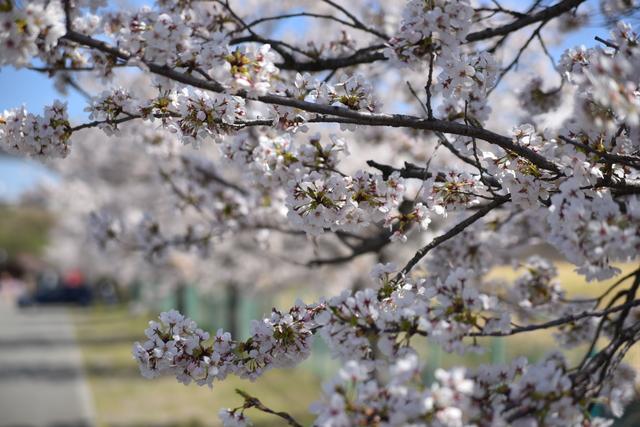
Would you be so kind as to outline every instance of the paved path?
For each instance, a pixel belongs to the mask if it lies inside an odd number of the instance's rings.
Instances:
[[[79,427],[92,426],[92,400],[82,370],[81,356],[75,341],[73,326],[68,312],[61,308],[33,308],[26,310],[19,310],[0,301],[0,427]]]

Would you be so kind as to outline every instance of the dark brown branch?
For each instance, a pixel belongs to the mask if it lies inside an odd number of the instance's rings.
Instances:
[[[91,95],[78,83],[68,74],[65,74],[61,76],[61,77],[64,83],[69,86],[77,92],[83,97],[87,100],[91,100]]]
[[[373,114],[359,113],[354,111],[336,107],[324,106],[271,95],[266,95],[257,99],[261,101],[278,105],[286,105],[304,110],[326,115],[315,119],[316,122],[339,123],[347,123],[359,125],[397,127],[427,130],[470,137],[474,137],[498,146],[508,151],[519,155],[527,159],[540,168],[559,174],[559,169],[553,162],[521,145],[514,143],[512,139],[482,128],[449,121],[435,119],[431,120],[423,119],[413,116],[397,114]],[[338,117],[325,117],[334,115]]]
[[[535,23],[550,20],[563,14],[578,6],[587,0],[563,0],[553,6],[544,9],[537,13],[525,16],[505,25],[493,28],[487,28],[487,29],[469,34],[465,39],[469,42],[474,42],[498,36],[503,36]]]
[[[225,8],[237,22],[239,24],[245,28],[250,34],[245,40],[232,40],[228,43],[231,45],[241,43],[245,41],[253,41],[265,44],[270,44],[275,51],[279,53],[286,62],[289,62],[294,60],[292,55],[283,49],[284,48],[290,49],[292,51],[300,53],[308,56],[306,52],[287,43],[279,40],[273,40],[262,37],[251,29],[244,21],[231,7],[228,0],[212,0]]]
[[[85,129],[97,127],[104,124],[111,125],[116,125],[143,118],[142,116],[137,114],[124,113],[125,117],[115,119],[97,120],[85,123],[69,128],[69,132],[74,132]],[[273,119],[238,120],[231,124],[225,123],[220,119],[214,119],[213,122],[217,124],[224,125],[234,128],[237,130],[249,127],[272,126],[273,124]],[[169,113],[167,114],[157,114],[152,117],[159,118],[180,118],[181,116],[177,113]],[[314,120],[310,120],[309,122],[314,122]]]
[[[480,7],[473,9],[477,12],[490,12],[490,17],[498,13],[502,13],[507,14],[513,16],[517,18],[522,18],[528,16],[524,13],[508,9],[498,5],[495,6],[498,6],[494,8],[484,7]]]
[[[399,172],[401,177],[408,179],[416,179],[425,180],[433,176],[432,174],[425,169],[409,162],[404,162],[404,167],[400,169],[387,165],[379,163],[373,160],[367,160],[367,165],[376,169],[381,172],[384,180],[387,180],[392,173]]]
[[[72,19],[71,15],[72,13],[72,9],[71,0],[64,0],[63,3],[65,19],[65,27],[67,32],[70,32],[72,29]]]
[[[286,70],[293,70],[301,72],[316,72],[328,70],[334,70],[358,65],[371,63],[379,61],[386,61],[387,59],[383,52],[378,51],[370,52],[373,50],[379,50],[384,48],[384,45],[377,45],[358,51],[348,56],[334,58],[318,59],[304,62],[292,61],[275,64],[278,68]]]
[[[366,164],[381,171],[385,180],[394,172],[399,172],[401,177],[408,179],[418,179],[425,180],[433,176],[427,169],[405,161],[403,168],[397,168],[387,165],[381,164],[373,160],[369,160]],[[449,148],[462,160],[472,166],[477,167],[473,160],[461,155],[446,139],[443,134],[443,138],[440,138],[440,142],[445,146],[445,141],[450,147]],[[502,188],[501,184],[492,176],[484,174],[481,176],[481,180],[487,185],[497,188]]]
[[[303,50],[288,43],[263,37],[257,34],[252,34],[247,36],[239,37],[230,40],[228,44],[232,46],[250,42],[254,42],[271,45],[272,49],[280,55],[286,63],[294,63],[296,62],[293,56],[282,48],[287,48],[293,52],[297,52],[310,58],[314,58],[314,56]]]
[[[375,253],[390,243],[390,236],[392,235],[392,231],[386,230],[377,235],[363,240],[357,245],[353,247],[351,252],[347,255],[328,258],[315,259],[308,262],[306,266],[313,267],[318,267],[322,265],[330,265],[341,264],[352,260],[359,256],[369,253]]]
[[[431,111],[420,98],[414,89],[409,81],[405,81],[412,95],[417,101],[428,118],[433,118]]]

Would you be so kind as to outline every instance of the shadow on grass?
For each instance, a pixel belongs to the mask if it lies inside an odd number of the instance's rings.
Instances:
[[[109,346],[123,344],[132,345],[135,341],[139,341],[145,337],[142,333],[137,335],[131,335],[113,336],[93,338],[71,339],[57,339],[35,338],[22,338],[0,339],[0,348],[4,351],[10,351],[14,349],[18,350],[31,347],[36,348],[62,347],[67,346],[85,345],[98,346]]]
[[[139,371],[135,366],[127,367],[95,366],[90,365],[81,370],[71,366],[59,365],[48,366],[44,365],[23,365],[11,363],[5,363],[0,366],[0,382],[26,379],[37,381],[48,381],[53,382],[72,381],[84,376],[96,378],[120,378],[128,380],[139,377]]]
[[[39,425],[25,424],[15,424],[10,427],[91,427],[94,425],[85,421],[78,421],[76,422],[55,423],[42,426],[43,425],[37,424]]]
[[[204,423],[198,420],[187,420],[182,422],[156,423],[143,423],[121,424],[111,424],[110,427],[211,427],[211,422]],[[273,421],[260,420],[252,423],[252,427],[282,427],[287,425],[287,423],[281,419],[274,416]],[[299,419],[294,415],[292,415],[295,419]]]

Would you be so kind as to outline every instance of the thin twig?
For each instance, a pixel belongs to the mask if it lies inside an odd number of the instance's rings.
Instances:
[[[407,85],[413,97],[417,100],[423,111],[429,118],[433,118],[430,115],[430,109],[423,103],[409,81],[406,81],[406,85]]]
[[[594,39],[599,42],[603,44],[608,47],[612,48],[616,50],[619,50],[619,46],[616,44],[607,40],[600,38],[602,37],[596,36],[595,35]]]
[[[397,275],[394,280],[399,281],[410,272],[417,263],[433,249],[462,232],[468,227],[486,215],[494,209],[509,201],[510,199],[510,195],[504,195],[497,198],[492,202],[484,206],[472,215],[459,223],[445,233],[435,238],[428,244],[419,249],[415,254]]]
[[[621,163],[636,169],[640,169],[640,157],[628,156],[612,154],[607,152],[597,150],[586,144],[583,144],[565,136],[561,135],[558,137],[563,141],[569,144],[589,152],[597,155],[607,160],[614,162]]]
[[[536,324],[515,328],[508,332],[492,332],[488,333],[482,332],[474,332],[466,335],[472,337],[498,337],[511,336],[517,334],[564,325],[565,324],[574,322],[591,317],[601,317],[613,313],[633,308],[633,307],[640,306],[640,300],[634,300],[621,305],[600,311],[592,312],[588,311],[564,317],[540,324]]]
[[[295,427],[302,427],[302,425],[297,421],[289,414],[285,412],[281,411],[275,411],[267,407],[258,399],[239,389],[236,389],[236,393],[237,393],[245,399],[244,408],[254,408],[263,412],[277,416],[281,418],[286,421],[288,425]]]
[[[351,19],[353,23],[356,27],[373,34],[386,41],[389,40],[389,36],[381,32],[371,28],[367,26],[361,21],[352,13],[347,10],[347,9],[331,0],[321,0],[324,2],[332,6],[337,9]]]

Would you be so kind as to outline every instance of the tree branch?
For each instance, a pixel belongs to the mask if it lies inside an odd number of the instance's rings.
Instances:
[[[468,334],[469,337],[505,337],[527,332],[559,326],[591,317],[601,317],[616,312],[630,309],[636,306],[640,306],[640,300],[634,300],[611,308],[599,311],[585,311],[581,313],[568,316],[553,320],[548,322],[515,328],[508,332],[490,332],[492,333],[477,332]]]
[[[550,20],[563,14],[578,6],[587,0],[563,0],[553,6],[548,7],[537,13],[520,18],[509,24],[476,32],[467,35],[466,40],[469,42],[479,41],[501,35],[506,35],[525,27],[538,22]]]
[[[464,231],[468,227],[486,215],[494,209],[509,201],[510,199],[510,195],[504,195],[497,198],[492,202],[479,209],[477,212],[459,223],[445,233],[435,238],[428,244],[419,249],[416,253],[396,276],[394,280],[398,281],[409,273],[417,263],[433,249],[443,243]]]
[[[438,131],[477,138],[499,146],[504,149],[524,157],[540,168],[559,173],[557,166],[539,154],[523,146],[514,143],[512,139],[495,133],[488,130],[459,123],[433,119],[423,119],[413,116],[398,114],[380,114],[362,113],[339,107],[312,103],[282,96],[268,94],[256,98],[259,102],[296,108],[305,111],[330,116],[337,116],[351,121],[327,120],[331,122],[353,123],[362,125],[400,127]],[[220,93],[225,92],[225,88],[218,82],[205,80],[162,66],[151,63],[145,63],[150,72],[167,77],[173,80],[187,85]],[[65,35],[65,39],[96,49],[127,61],[131,59],[131,55],[102,41],[72,31]],[[243,90],[233,94],[243,98],[251,99]]]
[[[236,393],[237,393],[245,399],[244,408],[254,408],[266,413],[268,413],[279,417],[285,420],[288,425],[295,427],[302,427],[302,425],[298,422],[289,414],[285,412],[281,411],[275,411],[265,406],[261,401],[254,397],[239,389],[236,389]]]

